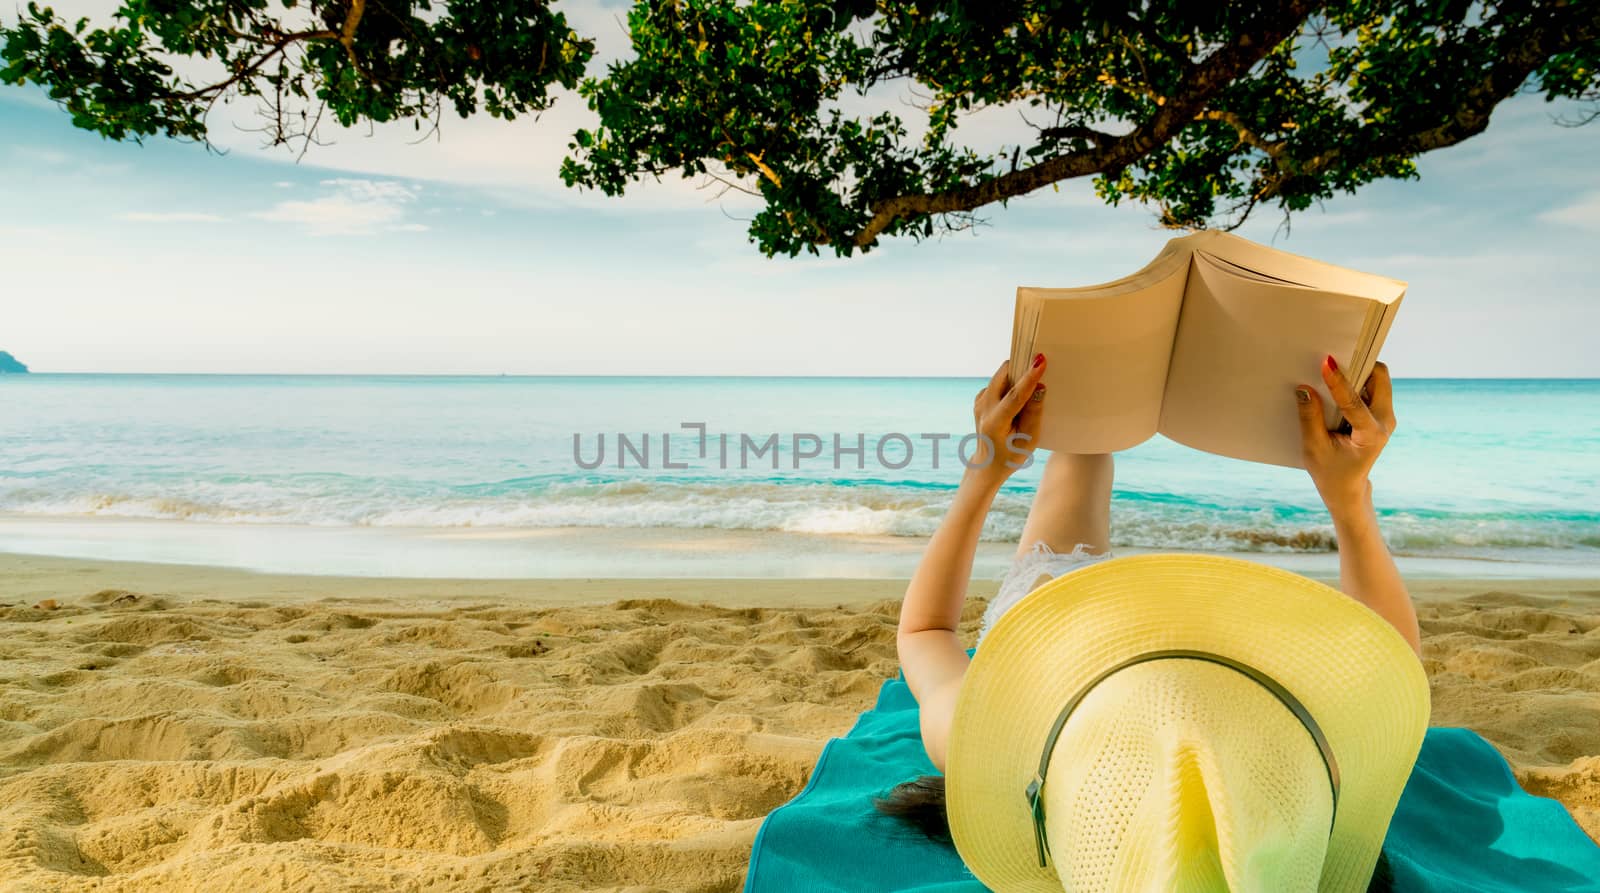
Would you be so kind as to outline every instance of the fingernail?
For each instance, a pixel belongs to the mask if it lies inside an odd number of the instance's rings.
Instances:
[[[1042,365],[1044,361],[1044,355],[1041,353],[1037,353],[1033,359],[1032,367],[1036,368]]]
[[[1297,399],[1299,403],[1310,403],[1310,393],[1306,388],[1300,387],[1302,388],[1296,388]]]
[[[1033,401],[1042,401],[1045,396],[1045,386],[1039,385],[1030,398]]]
[[[1326,361],[1328,368],[1333,371],[1338,371],[1339,368],[1333,356],[1328,354]]]

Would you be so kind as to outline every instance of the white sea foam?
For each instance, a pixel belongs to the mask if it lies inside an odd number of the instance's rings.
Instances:
[[[21,515],[164,519],[215,523],[416,528],[699,528],[861,536],[927,536],[933,533],[948,507],[952,491],[941,487],[805,483],[557,482],[539,486],[487,488],[488,492],[464,494],[458,489],[392,487],[341,489],[322,482],[274,486],[258,481],[191,481],[169,494],[97,492],[67,494],[0,488],[0,511]],[[1113,542],[1125,546],[1226,551],[1323,552],[1336,548],[1331,529],[1321,512],[1297,507],[1216,507],[1162,495],[1120,494],[1113,504]],[[1438,516],[1399,511],[1386,514],[1383,530],[1392,548],[1406,552],[1470,555],[1483,550],[1571,548],[1600,549],[1600,526],[1581,518]],[[1006,492],[997,499],[982,533],[986,541],[1013,541],[1020,535],[1031,495],[1026,492]]]

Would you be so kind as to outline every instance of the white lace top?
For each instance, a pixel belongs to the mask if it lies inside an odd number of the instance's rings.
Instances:
[[[1006,611],[1043,583],[1076,568],[1112,557],[1111,551],[1094,555],[1086,551],[1091,547],[1079,542],[1070,553],[1056,553],[1042,541],[1035,541],[1029,550],[1014,559],[995,596],[989,602],[981,622],[976,647],[980,646],[988,631]]]

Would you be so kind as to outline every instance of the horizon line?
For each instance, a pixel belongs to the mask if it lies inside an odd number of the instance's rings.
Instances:
[[[203,378],[208,377],[350,378],[569,379],[577,378],[598,379],[737,379],[770,380],[971,380],[988,378],[985,374],[959,375],[800,374],[781,375],[737,373],[461,373],[415,372],[164,372],[37,371],[31,369],[24,373],[0,373],[0,380],[38,376],[86,376],[169,377]],[[1600,376],[1542,375],[1437,376],[1394,376],[1395,381],[1600,381]]]

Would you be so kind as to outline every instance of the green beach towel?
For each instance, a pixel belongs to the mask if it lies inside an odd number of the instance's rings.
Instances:
[[[846,737],[828,741],[805,789],[765,818],[753,845],[744,893],[878,893],[885,890],[925,893],[982,893],[987,889],[967,870],[952,847],[931,843],[892,818],[877,814],[870,801],[901,781],[936,772],[921,746],[918,707],[901,674],[883,684],[875,707],[862,715]],[[1422,893],[1600,893],[1600,851],[1558,802],[1526,794],[1516,782],[1505,759],[1479,735],[1463,728],[1430,728],[1387,835],[1385,847],[1399,891]]]

